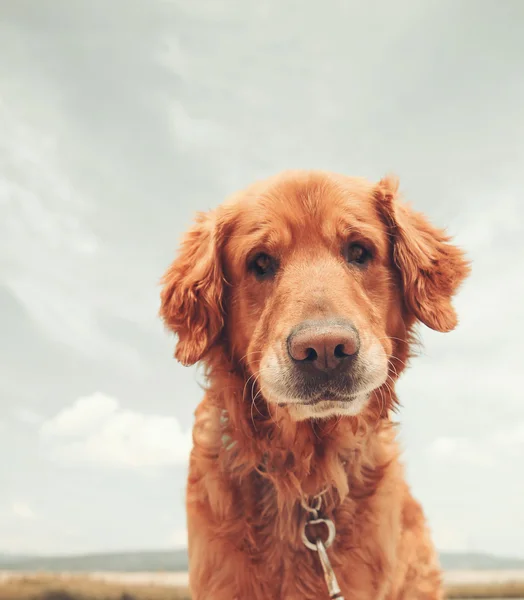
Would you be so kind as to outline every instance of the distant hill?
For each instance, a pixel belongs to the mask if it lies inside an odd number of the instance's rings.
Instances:
[[[188,561],[187,550],[145,551],[58,556],[22,556],[0,555],[0,570],[24,571],[71,572],[82,572],[105,571],[128,572],[184,571],[188,570]]]
[[[188,559],[186,550],[163,551],[146,551],[90,554],[82,555],[46,557],[38,556],[27,556],[0,554],[0,570],[23,571],[76,572],[108,571],[123,572],[139,572],[188,571]],[[487,554],[477,553],[442,553],[440,557],[442,566],[446,570],[481,570],[524,569],[524,560],[520,559],[498,557]]]
[[[479,553],[440,553],[441,564],[444,570],[517,570],[524,569],[524,559],[513,558],[494,556],[489,554]]]

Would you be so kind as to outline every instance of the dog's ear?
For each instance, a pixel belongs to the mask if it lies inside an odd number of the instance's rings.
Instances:
[[[175,358],[188,367],[202,358],[220,335],[224,322],[222,303],[223,288],[224,284],[220,253],[220,243],[215,213],[198,213],[195,224],[186,234],[177,257],[162,278],[162,283],[160,315],[167,327],[177,334],[178,340],[175,352]]]
[[[398,179],[389,175],[381,180],[375,190],[381,214],[385,217],[393,243],[393,260],[400,272],[406,306],[409,312],[430,328],[442,332],[452,331],[457,323],[457,317],[451,301],[459,286],[469,273],[470,267],[461,249],[449,243],[451,239],[444,232],[432,226],[422,214],[413,211],[398,199]]]

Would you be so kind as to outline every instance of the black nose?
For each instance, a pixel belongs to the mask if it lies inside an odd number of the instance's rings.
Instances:
[[[344,363],[348,363],[358,354],[360,343],[358,332],[351,322],[343,319],[307,321],[294,328],[288,338],[288,351],[291,358],[305,367],[326,372],[332,371]]]

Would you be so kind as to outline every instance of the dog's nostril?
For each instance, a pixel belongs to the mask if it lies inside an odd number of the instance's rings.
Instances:
[[[344,344],[340,344],[335,347],[334,352],[334,356],[337,358],[343,358],[348,356],[350,355],[346,354]]]
[[[307,348],[306,351],[306,355],[304,359],[306,361],[314,361],[318,359],[318,355],[317,351],[313,348]]]

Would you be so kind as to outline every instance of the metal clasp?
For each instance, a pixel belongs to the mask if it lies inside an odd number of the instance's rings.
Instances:
[[[336,530],[333,521],[329,519],[319,518],[315,518],[305,522],[302,532],[302,540],[305,546],[309,549],[313,551],[318,551],[316,543],[312,543],[309,539],[307,535],[307,530],[309,526],[319,525],[322,524],[327,527],[328,535],[327,539],[323,542],[322,542],[325,548],[329,548],[332,544],[336,534]]]
[[[319,512],[321,508],[322,498],[325,491],[313,497],[312,506],[302,499],[302,506],[309,514],[307,519],[304,524],[302,531],[302,540],[305,546],[310,550],[317,552],[320,560],[329,594],[330,600],[344,600],[334,572],[327,554],[326,549],[332,545],[336,534],[336,529],[334,523],[331,519],[320,517]],[[327,529],[327,539],[324,541],[318,538],[312,543],[307,534],[308,527],[315,525],[324,525]]]

